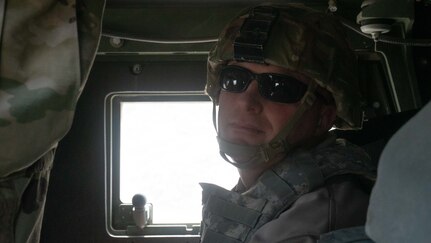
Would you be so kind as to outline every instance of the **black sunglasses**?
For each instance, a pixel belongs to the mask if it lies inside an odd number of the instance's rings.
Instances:
[[[245,91],[252,80],[256,80],[258,83],[258,89],[261,96],[271,101],[283,103],[295,103],[301,100],[306,92],[308,87],[306,84],[291,76],[273,73],[266,73],[256,74],[245,68],[233,65],[230,65],[223,68],[220,75],[220,83],[222,90],[230,92],[239,93]]]

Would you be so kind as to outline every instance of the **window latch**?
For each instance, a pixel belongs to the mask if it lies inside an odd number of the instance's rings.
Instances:
[[[144,195],[140,194],[135,194],[132,199],[133,208],[132,210],[132,214],[135,225],[139,228],[142,229],[147,225],[152,223],[153,210],[152,205],[153,204],[146,204],[146,199]]]

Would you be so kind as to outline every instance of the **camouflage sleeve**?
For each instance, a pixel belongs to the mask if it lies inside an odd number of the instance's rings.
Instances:
[[[44,205],[45,205],[47,189],[49,181],[49,177],[52,166],[55,150],[51,150],[25,170],[14,173],[7,178],[0,178],[0,242],[39,242],[41,228],[42,224]]]
[[[82,90],[95,54],[100,35],[100,25],[103,6],[103,0],[95,1],[87,1],[92,7],[96,7],[97,11],[89,11],[84,2],[76,3],[72,0],[51,0],[27,1],[7,0],[5,10],[1,46],[0,65],[0,177],[4,177],[27,167],[54,147],[70,128],[77,100]]]
[[[96,53],[100,37],[102,18],[105,0],[84,0],[75,2],[75,0],[6,0],[3,10],[0,49],[0,242],[38,242],[50,172],[57,143],[70,129],[77,101],[83,89]]]

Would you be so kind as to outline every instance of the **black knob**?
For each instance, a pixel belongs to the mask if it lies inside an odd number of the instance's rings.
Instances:
[[[140,194],[135,194],[132,199],[132,203],[134,207],[138,208],[142,208],[144,207],[146,203],[146,199],[144,195]]]

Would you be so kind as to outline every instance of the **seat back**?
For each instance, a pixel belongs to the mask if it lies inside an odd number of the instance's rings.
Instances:
[[[378,174],[377,180],[371,195],[369,208],[367,218],[366,231],[370,238],[377,242],[429,242],[431,230],[431,183],[430,179],[431,175],[431,101],[398,131],[390,140],[386,146],[379,161]]]

